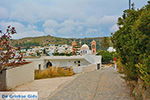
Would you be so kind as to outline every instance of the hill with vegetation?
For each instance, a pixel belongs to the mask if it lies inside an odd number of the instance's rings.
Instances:
[[[64,38],[49,36],[50,35],[46,36],[34,37],[29,37],[20,39],[12,40],[12,45],[16,47],[21,47],[28,48],[34,46],[46,46],[50,44],[60,45],[64,44],[71,45],[72,41],[77,41],[78,45],[81,45],[86,44],[90,46],[91,41],[94,40],[97,42],[97,49],[104,49],[102,50],[109,48],[107,47],[111,46],[111,42],[110,39],[111,41],[110,37],[103,37],[87,38]]]

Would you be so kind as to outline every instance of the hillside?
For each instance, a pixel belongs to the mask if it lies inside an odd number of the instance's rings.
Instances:
[[[36,46],[40,45],[41,46],[45,46],[49,44],[54,44],[58,45],[61,44],[59,45],[66,44],[71,45],[72,41],[74,41],[74,40],[78,42],[78,43],[81,42],[81,44],[85,44],[85,43],[89,45],[90,47],[90,43],[93,39],[94,40],[97,42],[97,49],[103,49],[106,47],[103,47],[103,41],[107,42],[106,41],[106,40],[103,39],[106,38],[107,38],[107,41],[111,39],[108,37],[104,37],[88,38],[79,38],[81,39],[73,38],[62,38],[50,36],[41,36],[39,37],[30,37],[14,40],[12,40],[12,45],[17,47],[21,46],[19,47],[24,47],[26,48],[32,46]],[[110,45],[110,42],[109,43]]]

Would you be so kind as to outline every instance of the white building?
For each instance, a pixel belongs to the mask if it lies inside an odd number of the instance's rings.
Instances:
[[[42,70],[48,68],[49,66],[58,67],[69,67],[73,68],[74,72],[76,73],[83,72],[85,70],[95,70],[100,68],[101,66],[101,58],[102,58],[101,56],[89,55],[85,55],[81,56],[44,56],[38,59],[25,59],[28,61],[32,61],[34,64],[35,69],[38,70]]]
[[[114,47],[110,47],[106,50],[109,52],[116,52],[116,49],[112,48]]]
[[[80,50],[80,55],[83,55],[92,54],[91,50],[90,50],[88,45],[86,44],[82,45],[82,46]]]
[[[48,45],[50,46],[43,46],[45,47],[37,46],[36,46],[32,48],[25,50],[27,49],[21,49],[22,52],[24,52],[24,56],[26,57],[31,56],[37,56],[37,52],[41,54],[43,53],[43,51],[44,49],[47,53],[48,54],[51,56],[52,56],[54,52],[55,54],[56,50],[58,53],[71,53],[72,51],[72,46],[66,45],[68,44],[63,45],[59,45],[57,46],[53,44]]]

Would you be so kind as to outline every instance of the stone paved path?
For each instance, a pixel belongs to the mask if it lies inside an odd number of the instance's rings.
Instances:
[[[48,100],[131,100],[129,95],[129,91],[123,79],[121,77],[120,79],[120,74],[116,72],[113,68],[106,68],[104,69],[87,73],[79,75],[78,77],[68,84],[62,89],[52,96],[49,97]]]

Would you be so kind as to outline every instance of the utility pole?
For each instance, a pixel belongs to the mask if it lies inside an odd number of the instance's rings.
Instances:
[[[129,9],[131,9],[131,0],[129,0]]]

